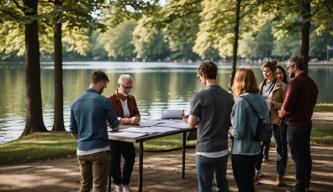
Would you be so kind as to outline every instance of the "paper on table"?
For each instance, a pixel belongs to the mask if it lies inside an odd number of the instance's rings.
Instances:
[[[124,132],[128,132],[141,133],[151,133],[150,127],[131,127],[124,129],[118,131]]]
[[[158,124],[158,126],[167,127],[175,128],[180,129],[185,129],[190,127],[184,122],[163,122],[165,123]]]
[[[109,132],[109,135],[112,136],[126,137],[129,138],[136,138],[146,135],[145,133],[138,133],[130,132],[120,131],[118,132]]]
[[[154,126],[152,127],[132,127],[120,130],[120,132],[125,132],[142,133],[150,134],[153,133],[163,133],[171,131],[174,131],[178,129],[168,127],[164,127]]]
[[[155,126],[151,127],[149,127],[149,130],[154,133],[163,133],[177,130],[177,129],[169,127]]]
[[[139,125],[142,127],[148,127],[156,125],[160,123],[161,122],[154,120],[150,120],[152,121],[143,121],[139,122]]]

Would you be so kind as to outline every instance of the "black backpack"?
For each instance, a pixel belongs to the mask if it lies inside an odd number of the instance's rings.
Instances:
[[[260,116],[258,112],[254,107],[250,101],[244,97],[241,98],[243,98],[248,102],[251,107],[255,112],[257,114],[258,118],[259,119],[257,128],[254,134],[253,135],[253,141],[260,142],[265,142],[270,140],[272,135],[272,132],[270,124],[264,123],[264,119],[261,117]],[[252,131],[251,132],[252,134]]]

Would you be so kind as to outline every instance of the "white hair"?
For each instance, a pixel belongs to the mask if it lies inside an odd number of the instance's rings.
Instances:
[[[133,79],[131,75],[127,74],[121,74],[118,80],[118,84],[122,84],[125,80],[129,80],[132,81],[132,79]]]

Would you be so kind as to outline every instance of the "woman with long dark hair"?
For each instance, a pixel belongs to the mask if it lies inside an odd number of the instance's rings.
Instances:
[[[277,164],[276,173],[277,171],[276,185],[279,186],[284,185],[283,177],[285,172],[287,161],[287,150],[286,129],[281,126],[281,120],[278,115],[278,110],[280,110],[282,104],[285,96],[286,87],[286,83],[276,78],[277,66],[277,61],[270,61],[263,64],[262,67],[263,75],[265,79],[260,85],[260,93],[265,99],[269,110],[270,116],[270,120],[276,145],[277,155],[276,166]],[[261,151],[259,155],[258,160],[256,164],[256,172],[255,181],[259,180],[261,176],[261,166],[263,159],[268,160],[269,149],[270,145],[270,140],[262,143],[261,147]]]

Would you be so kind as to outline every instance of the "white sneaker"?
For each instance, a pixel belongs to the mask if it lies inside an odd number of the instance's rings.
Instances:
[[[130,192],[130,186],[128,185],[122,185],[123,192]]]
[[[115,192],[123,192],[123,190],[122,185],[115,185]]]

